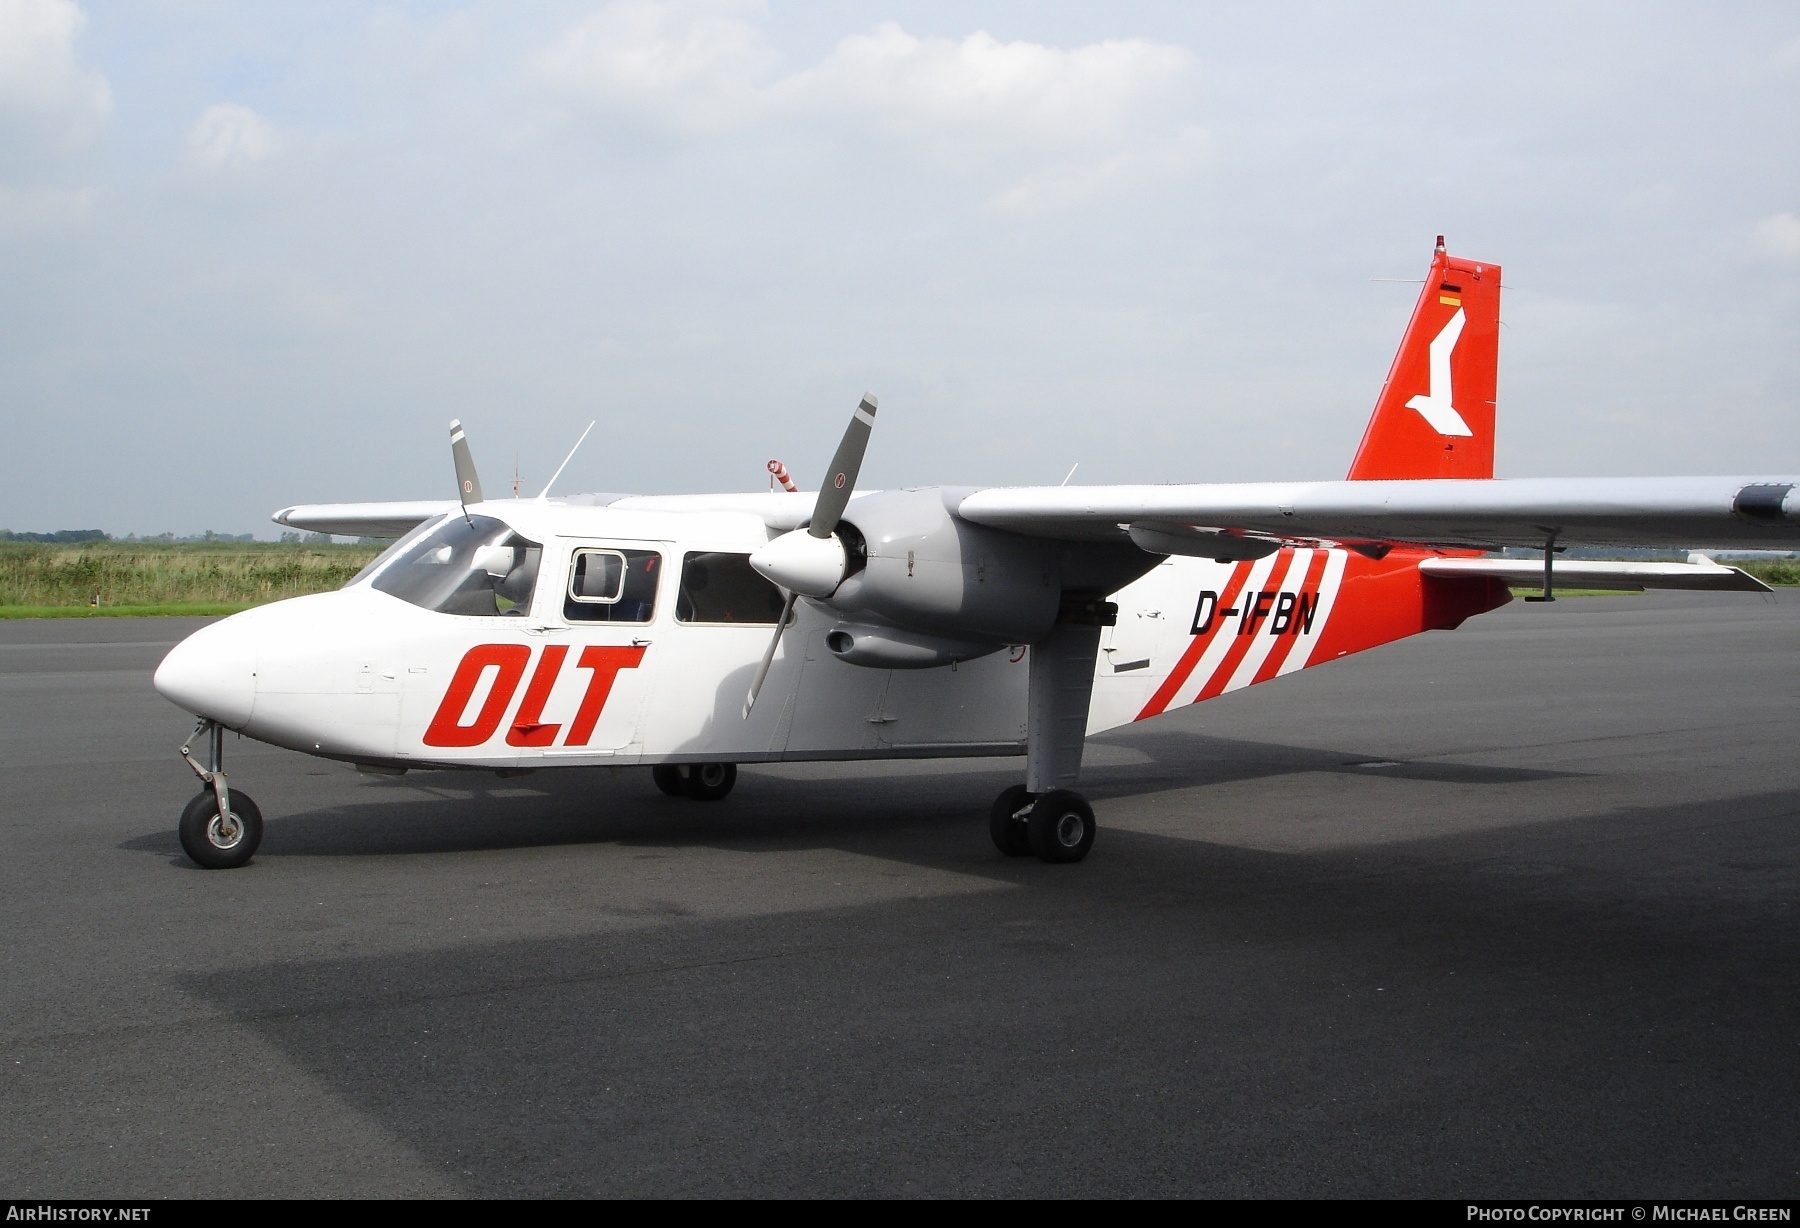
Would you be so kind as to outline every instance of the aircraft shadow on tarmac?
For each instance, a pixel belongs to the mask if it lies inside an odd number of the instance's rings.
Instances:
[[[1721,857],[1761,865],[1790,845],[1800,792],[1788,791],[1691,805],[1646,807],[1519,831],[1458,834],[1419,848],[1341,851],[1303,859],[1121,831],[1135,855],[1033,876],[1036,887],[664,923],[419,951],[234,968],[183,980],[185,990],[224,1008],[469,1193],[725,1194],[1456,1195],[1490,1187],[1543,1197],[1791,1196],[1795,1192],[1792,1037],[1800,1024],[1789,856],[1748,880]],[[1055,1158],[1016,1140],[1053,1135]],[[1515,873],[1551,862],[1565,874]]]
[[[667,798],[653,788],[647,770],[635,768],[560,769],[508,780],[473,771],[416,771],[403,778],[372,777],[359,782],[366,795],[355,802],[285,814],[265,800],[266,836],[258,857],[400,855],[597,843],[709,844],[741,848],[856,847],[873,839],[890,856],[894,829],[963,828],[983,821],[993,796],[1023,773],[1019,760],[951,760],[938,771],[920,761],[816,766],[811,777],[748,769],[731,797],[717,804]],[[1305,773],[1340,773],[1465,786],[1503,785],[1571,777],[1573,773],[1438,761],[1389,762],[1350,752],[1231,739],[1185,732],[1136,730],[1095,740],[1082,788],[1095,800],[1113,800]],[[166,854],[186,866],[171,834],[157,832],[121,843],[120,848]]]

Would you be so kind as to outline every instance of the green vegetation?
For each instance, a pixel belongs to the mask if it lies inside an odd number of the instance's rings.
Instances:
[[[158,614],[222,614],[284,598],[339,588],[380,552],[384,544],[333,545],[314,543],[88,541],[77,544],[44,544],[0,541],[0,617],[116,616]]]
[[[188,616],[220,616],[234,614],[251,606],[243,603],[167,603],[163,604],[107,606],[32,606],[28,605],[0,606],[0,620],[13,619]]]
[[[75,533],[33,535],[65,538],[58,542],[28,541],[22,533],[0,540],[0,618],[20,618],[227,614],[275,600],[339,588],[380,552],[387,543],[331,544],[318,540],[272,542],[139,540],[69,540]],[[1773,586],[1800,586],[1800,559],[1724,560]],[[1620,595],[1617,591],[1568,589],[1559,596]],[[1524,595],[1537,590],[1520,586],[1514,593]]]
[[[1758,560],[1739,560],[1725,559],[1720,561],[1725,565],[1737,567],[1772,587],[1791,586],[1800,586],[1800,560],[1792,559]]]

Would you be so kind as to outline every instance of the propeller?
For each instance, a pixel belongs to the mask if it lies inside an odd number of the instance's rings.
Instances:
[[[450,428],[453,459],[459,494],[466,517],[468,508],[484,501],[480,483],[465,434],[459,420],[451,420]]]
[[[842,581],[848,564],[843,544],[834,534],[854,490],[879,404],[874,394],[865,394],[852,416],[820,488],[808,527],[786,533],[751,555],[751,566],[782,589],[786,595],[780,618],[750,686],[743,713],[746,719],[750,714],[800,595],[828,598]]]

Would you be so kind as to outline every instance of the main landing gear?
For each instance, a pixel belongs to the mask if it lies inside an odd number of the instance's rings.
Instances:
[[[1083,860],[1092,849],[1096,828],[1093,810],[1084,797],[1067,787],[1077,782],[1082,759],[1095,664],[1103,627],[1113,625],[1117,607],[1096,597],[1065,592],[1052,631],[1030,647],[1026,782],[1003,791],[990,809],[990,834],[998,850],[1010,857],[1033,855],[1048,863],[1071,863]]]
[[[732,791],[737,778],[737,766],[730,763],[658,764],[652,768],[653,780],[660,791],[667,795],[706,801],[720,801]]]
[[[1014,785],[998,796],[990,810],[990,834],[998,850],[1010,857],[1033,855],[1048,863],[1073,863],[1085,858],[1093,845],[1096,821],[1091,807],[1082,795],[1067,789],[1053,789],[1040,795],[1031,794],[1024,785]]]
[[[206,869],[225,869],[241,867],[251,859],[262,839],[263,821],[259,808],[247,794],[229,788],[223,765],[223,727],[212,721],[202,718],[187,743],[180,748],[180,754],[207,787],[186,805],[179,822],[178,831],[182,848],[195,863]],[[191,744],[203,734],[208,736],[208,764],[204,768],[191,753]]]

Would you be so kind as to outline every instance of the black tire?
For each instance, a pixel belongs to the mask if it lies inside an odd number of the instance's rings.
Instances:
[[[702,801],[717,801],[727,796],[735,785],[737,770],[735,763],[704,763],[691,765],[685,769],[685,794],[692,799]]]
[[[673,797],[683,797],[687,796],[682,767],[671,764],[653,765],[652,772],[653,780],[656,786],[663,794]]]
[[[1008,857],[1024,857],[1032,854],[1026,820],[1020,815],[1030,801],[1030,795],[1023,783],[1010,787],[1001,793],[991,806],[989,819],[990,835],[997,849]]]
[[[1095,821],[1091,807],[1080,794],[1067,790],[1054,790],[1039,797],[1033,806],[1027,821],[1031,850],[1043,861],[1053,863],[1073,863],[1085,858],[1092,846],[1095,834]]]
[[[228,869],[240,867],[249,862],[259,846],[263,831],[263,821],[259,808],[248,795],[235,789],[229,790],[231,815],[237,822],[238,830],[235,837],[218,822],[219,810],[214,792],[209,787],[191,800],[183,811],[178,828],[180,841],[184,851],[200,867],[208,869]]]

